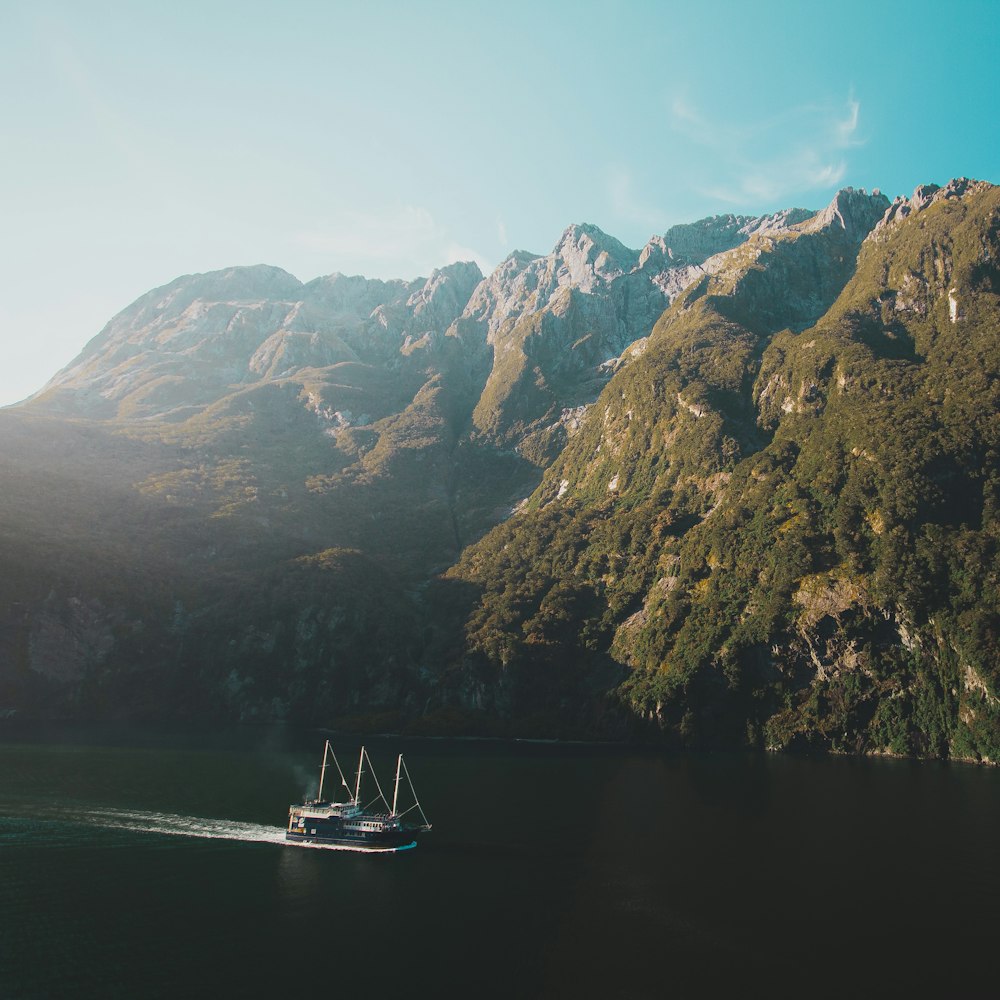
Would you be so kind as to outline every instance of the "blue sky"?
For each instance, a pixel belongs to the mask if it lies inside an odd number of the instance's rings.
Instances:
[[[723,212],[759,213],[793,205],[820,208],[840,186],[879,187],[890,196],[963,174],[1000,183],[1000,78],[996,71],[1000,1],[951,2],[671,2],[399,3],[133,2],[0,0],[0,216],[2,220],[0,312],[5,362],[0,368],[0,405],[23,398],[71,359],[111,316],[145,291],[185,273],[266,261],[305,279],[336,271],[408,279],[456,259],[475,259],[487,270],[515,248],[547,253],[570,222],[593,222],[634,248],[672,224]]]

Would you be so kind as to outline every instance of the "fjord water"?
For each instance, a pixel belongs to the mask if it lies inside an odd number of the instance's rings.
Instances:
[[[402,749],[434,829],[416,850],[389,856],[286,847],[281,836],[289,802],[314,789],[324,733],[250,729],[211,734],[86,727],[33,729],[0,729],[0,998],[336,995],[348,989],[452,997],[579,997],[895,995],[909,990],[975,993],[994,984],[991,959],[1000,936],[1000,857],[1000,771],[959,765],[733,754],[671,755],[609,747],[426,741],[367,740],[379,777],[390,778],[396,748]],[[342,763],[352,763],[358,740],[334,738]]]

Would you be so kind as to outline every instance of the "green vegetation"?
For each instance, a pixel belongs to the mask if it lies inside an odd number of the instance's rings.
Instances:
[[[995,263],[1000,257],[1000,191],[988,188],[959,199],[942,199],[915,218],[881,231],[863,247],[855,273],[842,289],[828,285],[817,323],[803,328],[800,320],[815,303],[796,280],[807,240],[810,266],[844,249],[818,231],[740,251],[749,270],[724,274],[689,289],[656,326],[646,353],[614,378],[522,513],[464,554],[453,574],[482,588],[482,601],[468,618],[469,656],[487,661],[512,686],[532,691],[536,673],[584,675],[595,662],[612,661],[629,673],[617,690],[623,706],[665,737],[690,745],[706,742],[1000,759],[1000,596],[997,501],[1000,478],[1000,320]]]

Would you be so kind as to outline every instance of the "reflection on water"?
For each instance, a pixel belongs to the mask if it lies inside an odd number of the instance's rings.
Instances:
[[[379,856],[283,843],[287,804],[314,790],[322,735],[279,730],[197,735],[80,728],[36,734],[0,733],[0,997],[84,997],[273,996],[335,982],[339,990],[428,990],[438,997],[646,997],[768,993],[774,996],[864,995],[954,987],[957,968],[966,994],[989,984],[988,966],[968,957],[991,954],[1000,928],[995,902],[1000,888],[1000,771],[909,762],[729,755],[673,756],[603,748],[428,742],[370,741],[376,769],[403,748],[435,830],[413,852]]]

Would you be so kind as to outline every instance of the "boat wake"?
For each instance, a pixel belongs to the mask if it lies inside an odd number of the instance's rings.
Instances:
[[[91,825],[140,833],[162,834],[203,839],[213,839],[257,843],[267,843],[288,847],[346,851],[358,853],[373,853],[372,848],[312,843],[294,843],[285,841],[285,828],[234,821],[155,812],[112,809],[99,809],[86,811],[78,817],[81,822]],[[415,846],[411,844],[393,851]]]
[[[81,813],[78,818],[89,825],[146,833],[164,834],[206,839],[218,839],[266,843],[284,843],[284,828],[249,823],[148,811],[112,809],[93,809]]]

